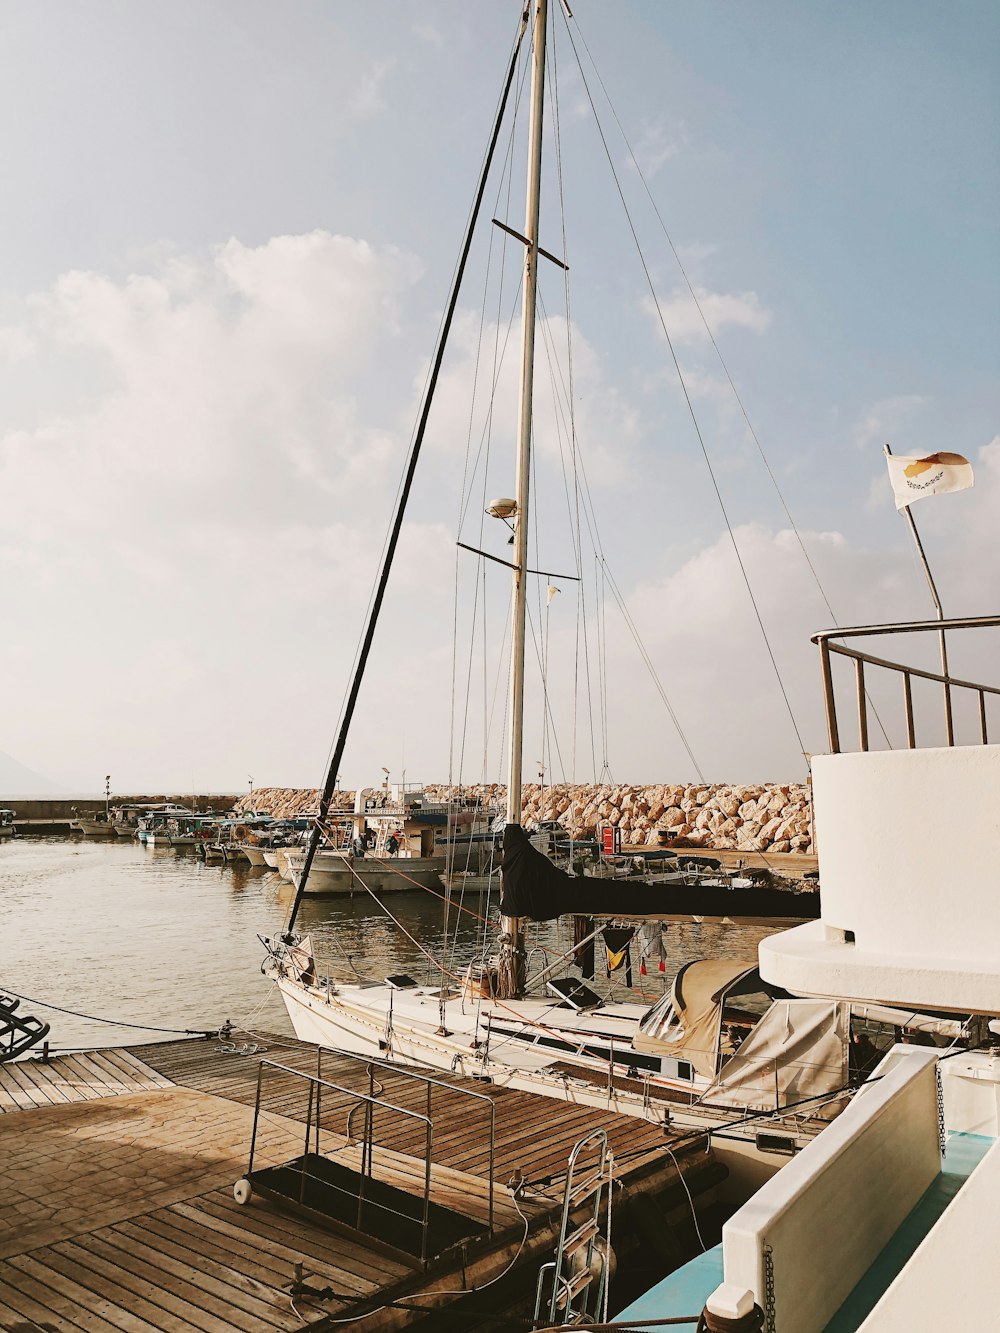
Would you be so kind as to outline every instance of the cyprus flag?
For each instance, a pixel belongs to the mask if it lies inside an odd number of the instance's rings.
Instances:
[[[886,460],[897,509],[902,509],[915,500],[929,496],[962,490],[971,487],[974,479],[971,465],[965,457],[957,453],[939,452],[923,457],[886,454]]]

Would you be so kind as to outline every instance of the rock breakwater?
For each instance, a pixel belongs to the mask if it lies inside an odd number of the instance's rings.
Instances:
[[[675,845],[725,850],[813,853],[810,788],[803,784],[665,784],[642,786],[618,784],[528,785],[523,788],[522,821],[557,821],[576,837],[591,837],[601,825],[619,827],[624,845],[657,845],[661,829],[672,833]],[[316,812],[320,794],[317,789],[261,788],[253,790],[253,807],[282,818]],[[435,800],[458,796],[503,805],[507,788],[496,783],[457,787],[427,785],[427,795]],[[337,792],[334,802],[337,809],[353,809],[354,792]]]

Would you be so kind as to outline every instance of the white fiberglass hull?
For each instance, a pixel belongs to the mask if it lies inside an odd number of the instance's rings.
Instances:
[[[115,837],[115,826],[105,821],[90,820],[82,818],[72,823],[71,828],[76,828],[86,836],[95,837]]]
[[[442,1024],[439,992],[424,988],[396,990],[384,985],[344,985],[326,990],[324,983],[310,986],[288,975],[276,979],[297,1037],[311,1043],[412,1065],[456,1072],[496,1085],[536,1093],[576,1105],[599,1107],[646,1120],[709,1131],[734,1118],[731,1109],[699,1105],[696,1100],[708,1085],[652,1074],[639,1078],[630,1066],[639,1057],[631,1052],[630,1041],[642,1006],[605,1005],[598,1016],[553,1008],[551,1000],[533,999],[502,1001],[449,999]],[[817,1126],[795,1125],[792,1131],[800,1147],[815,1135]],[[608,1059],[598,1052],[615,1051],[615,1078],[608,1078]],[[752,1145],[756,1127],[751,1123],[744,1135]],[[588,1057],[585,1047],[599,1053]]]
[[[492,1051],[488,1060],[482,1058],[488,1029],[492,1029],[497,1004],[449,1001],[446,1012],[446,1035],[440,1034],[440,1004],[433,991],[392,991],[386,986],[340,986],[327,997],[324,987],[308,987],[286,976],[277,981],[296,1034],[302,1040],[359,1054],[390,1057],[401,1064],[428,1066],[485,1079],[495,1084],[540,1093],[578,1104],[599,1106],[641,1116],[652,1109],[651,1119],[662,1119],[662,1106],[644,1105],[641,1097],[625,1096],[593,1083],[566,1075],[555,1069],[559,1058],[529,1043],[516,1043],[516,1062],[501,1062],[500,1048],[515,1043],[497,1030],[491,1038]],[[503,1001],[509,1027],[518,1027],[544,1013],[551,1017],[552,1003],[544,1001]],[[632,1026],[627,1020],[622,1025],[621,1046],[626,1049],[625,1029]]]
[[[265,853],[264,848],[247,844],[243,844],[241,848],[244,855],[252,866],[264,867],[267,863],[265,859]]]
[[[659,1060],[634,1050],[632,1040],[645,1005],[605,1003],[599,1009],[582,1011],[554,1004],[551,997],[498,1000],[451,993],[445,998],[432,987],[358,983],[336,984],[280,966],[273,972],[297,1037],[308,1042],[409,1065],[436,1068],[579,1105],[599,1107],[651,1121],[710,1133],[724,1127],[728,1139],[743,1141],[744,1149],[753,1153],[761,1117],[744,1117],[730,1105],[706,1104],[701,1099],[711,1085],[697,1073],[683,1079]],[[827,1120],[794,1114],[787,1120],[780,1116],[767,1122],[798,1149],[814,1138]]]
[[[350,895],[369,890],[376,893],[404,892],[425,887],[441,892],[445,857],[398,858],[387,860],[321,851],[315,858],[307,881],[306,896]],[[292,883],[297,885],[305,860],[305,851],[296,851],[287,858]]]

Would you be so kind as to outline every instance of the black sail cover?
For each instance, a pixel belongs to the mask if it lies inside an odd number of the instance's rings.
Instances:
[[[608,879],[590,876],[573,876],[558,868],[532,844],[521,825],[507,824],[504,829],[500,912],[505,916],[544,921],[568,914],[623,917],[644,916],[667,918],[708,917],[767,921],[782,919],[804,920],[820,917],[818,892],[795,893],[767,888],[737,889],[710,885],[648,884],[638,879]]]

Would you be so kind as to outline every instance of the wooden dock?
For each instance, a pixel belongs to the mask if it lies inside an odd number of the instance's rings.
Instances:
[[[240,1207],[232,1186],[246,1171],[261,1060],[315,1075],[317,1049],[286,1037],[266,1036],[256,1046],[192,1039],[0,1064],[0,1328],[10,1331],[91,1329],[100,1333],[199,1330],[203,1333],[337,1327],[357,1316],[362,1330],[402,1327],[498,1276],[516,1259],[532,1289],[539,1264],[551,1258],[562,1201],[562,1174],[575,1142],[591,1129],[605,1127],[619,1164],[615,1217],[626,1214],[629,1197],[658,1200],[660,1222],[687,1211],[683,1188],[660,1126],[453,1076],[437,1099],[430,1198],[483,1224],[489,1216],[490,1147],[488,1126],[471,1113],[466,1091],[487,1092],[495,1108],[493,1237],[422,1268],[258,1197]],[[257,1144],[263,1160],[285,1162],[302,1153],[306,1080],[266,1065]],[[356,1166],[360,1159],[356,1091],[368,1091],[369,1075],[362,1060],[325,1053],[321,1076],[346,1090],[342,1097],[323,1089],[322,1152]],[[389,1121],[374,1150],[376,1172],[419,1197],[424,1185],[423,1136],[417,1122]],[[420,1110],[425,1103],[418,1084],[378,1067],[378,1090],[388,1101]],[[702,1149],[679,1159],[695,1195],[725,1174]],[[334,1293],[323,1299],[291,1290],[299,1264],[305,1286]],[[515,1196],[507,1185],[523,1179],[529,1186]]]

